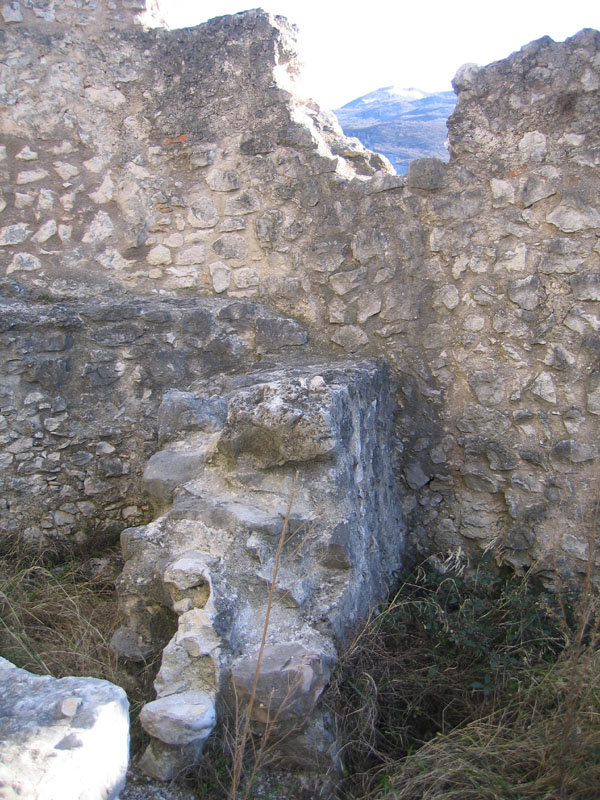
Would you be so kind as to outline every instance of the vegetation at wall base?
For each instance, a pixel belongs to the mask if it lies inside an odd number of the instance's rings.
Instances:
[[[460,552],[444,562],[431,558],[412,573],[401,577],[399,589],[388,605],[372,618],[345,654],[328,698],[338,718],[346,768],[343,797],[411,800],[596,800],[600,783],[600,657],[598,653],[598,597],[588,577],[577,597],[547,593],[531,573],[521,577],[496,567],[490,552],[473,565]]]
[[[474,563],[458,552],[448,559],[432,558],[407,575],[399,576],[399,587],[390,602],[378,610],[347,649],[328,694],[328,702],[337,719],[346,772],[339,798],[380,800],[596,800],[600,783],[600,656],[598,652],[598,594],[591,581],[591,567],[577,595],[547,592],[533,574],[521,576],[496,566],[490,552]],[[11,552],[0,557],[0,655],[31,671],[56,675],[95,675],[125,685],[123,670],[107,644],[117,621],[114,586],[107,576],[90,577],[76,559],[58,566]],[[205,766],[193,776],[199,796],[222,798],[231,793],[232,763],[241,750],[225,731],[207,744]],[[250,773],[251,781],[239,780],[236,796],[257,796],[268,796],[269,778],[263,772],[258,742],[248,740],[247,764],[239,775]],[[145,691],[127,684],[134,707],[145,702],[154,672],[149,668]],[[293,799],[302,795],[286,785],[281,796]]]
[[[98,548],[94,539],[93,544],[84,555],[80,547],[75,547],[70,557],[63,554],[63,561],[56,564],[56,553],[40,554],[17,546],[7,547],[0,553],[0,656],[33,673],[61,678],[69,676],[94,677],[111,681],[126,690],[130,701],[131,727],[131,751],[137,753],[146,739],[137,720],[141,707],[152,695],[152,684],[158,667],[158,663],[147,663],[132,673],[110,648],[110,640],[119,623],[114,577],[122,565],[118,551]]]

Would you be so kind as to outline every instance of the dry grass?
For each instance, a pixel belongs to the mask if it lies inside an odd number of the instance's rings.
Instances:
[[[69,675],[99,677],[114,680],[117,669],[116,656],[109,646],[111,636],[117,626],[117,602],[113,584],[102,577],[87,577],[72,563],[58,567],[48,566],[23,556],[9,555],[0,559],[0,654],[20,667],[36,673],[63,677]]]
[[[130,667],[119,660],[109,642],[119,623],[114,577],[120,563],[120,557],[115,551],[107,551],[101,559],[81,559],[81,553],[57,566],[53,561],[45,562],[40,556],[15,548],[0,555],[0,655],[19,667],[37,674],[48,674],[58,678],[70,676],[93,677],[107,680],[125,688],[130,701],[131,749],[134,753],[141,749],[147,738],[138,722],[139,711],[152,695],[152,684],[159,665],[158,658],[151,663]]]
[[[337,712],[348,771],[344,794],[348,798],[417,800],[598,800],[600,782],[600,655],[598,651],[599,596],[592,582],[591,560],[578,599],[548,595],[531,576],[519,578],[483,562],[473,570],[458,562],[445,565],[442,574],[426,564],[406,579],[388,607],[370,621],[349,649],[329,699]]]

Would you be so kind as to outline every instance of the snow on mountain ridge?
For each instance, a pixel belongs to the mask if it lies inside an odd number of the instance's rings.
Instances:
[[[429,94],[413,87],[406,88],[393,85],[385,88],[386,92],[395,97],[402,97],[400,98],[419,100],[425,98]]]
[[[346,135],[356,137],[367,147],[388,157],[398,172],[407,172],[410,160],[421,157],[449,158],[445,143],[447,135],[446,121],[454,109],[456,98],[452,91],[427,93],[413,87],[405,88],[392,85],[375,90],[348,103],[334,112]]]

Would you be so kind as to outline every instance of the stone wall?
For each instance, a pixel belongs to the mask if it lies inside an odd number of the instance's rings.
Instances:
[[[11,538],[21,534],[29,544],[44,548],[74,540],[82,544],[88,534],[116,531],[150,518],[153,508],[140,483],[146,462],[158,449],[157,414],[164,393],[229,371],[246,370],[257,364],[290,357],[291,353],[309,351],[306,328],[253,302],[204,299],[200,300],[121,300],[113,302],[34,304],[21,299],[5,300],[0,306],[1,431],[2,519],[4,534]],[[217,380],[212,391],[220,390]]]
[[[201,297],[253,300],[306,325],[315,349],[332,357],[383,356],[400,379],[397,420],[399,484],[414,545],[418,549],[495,541],[510,563],[579,571],[587,559],[586,526],[597,466],[600,216],[597,175],[600,149],[597,115],[600,62],[600,35],[587,30],[560,45],[543,38],[502,62],[483,69],[468,65],[455,77],[458,106],[449,124],[451,162],[415,161],[407,178],[394,176],[384,160],[342,136],[332,117],[292,93],[296,64],[292,29],[283,19],[255,11],[212,21],[193,30],[145,31],[133,21],[134,6],[14,0],[3,5],[0,242],[9,316],[25,306],[35,330],[58,330],[43,315],[80,315],[75,303],[119,304],[149,299],[196,304]],[[46,418],[46,402],[57,425],[84,426],[90,406],[80,384],[124,361],[102,341],[83,346],[66,380],[65,354],[71,334],[60,327],[57,341],[31,338],[25,355],[13,341],[6,386],[25,381],[8,403],[1,460],[6,483],[18,493],[33,485],[40,502],[70,525],[90,497],[68,497],[68,508],[47,499],[60,451],[34,458],[34,443],[55,435],[26,420]],[[93,473],[77,476],[121,485],[122,476],[101,474],[100,460],[113,459],[139,477],[142,459],[138,441],[152,441],[156,423],[141,402],[131,414],[121,414],[117,435],[92,437]],[[154,337],[166,336],[173,387],[184,388],[190,377],[177,364],[195,357],[194,344],[148,320],[136,391],[160,393],[146,380],[158,355]],[[131,397],[134,369],[95,395],[99,405]],[[139,501],[128,488],[113,504],[116,518]],[[261,356],[254,342],[247,358]]]

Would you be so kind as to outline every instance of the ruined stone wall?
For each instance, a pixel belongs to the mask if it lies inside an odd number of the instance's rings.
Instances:
[[[0,246],[7,304],[63,304],[133,298],[196,301],[203,296],[258,302],[307,326],[313,347],[333,357],[383,356],[399,378],[397,475],[416,548],[498,541],[509,562],[581,569],[587,555],[584,519],[594,495],[597,457],[600,212],[598,192],[600,35],[589,30],[560,45],[545,38],[485,70],[468,65],[457,74],[458,107],[449,124],[451,163],[414,162],[407,178],[393,175],[385,160],[342,136],[333,119],[290,91],[296,68],[292,28],[283,20],[257,11],[220,19],[188,31],[147,31],[116,18],[126,13],[125,6],[100,5],[86,25],[86,6],[14,2],[4,5],[2,80]],[[1,464],[8,482],[18,474],[18,440],[33,437],[17,427],[25,398],[18,394],[13,418],[7,418]],[[59,391],[69,421],[80,420],[80,381],[91,359],[83,356]],[[152,438],[153,424],[138,404],[129,424],[137,436]],[[182,337],[171,340],[173,359],[188,359],[194,345]],[[108,394],[130,394],[128,379],[118,374]],[[17,353],[4,371],[20,375],[29,368]],[[34,461],[28,481],[37,481],[45,503],[45,479]],[[150,345],[140,357],[148,374],[153,372],[155,351]],[[255,342],[234,368],[261,356]],[[28,372],[31,393],[40,391],[40,379]],[[172,383],[182,389],[191,375],[185,372]],[[120,459],[131,434],[122,429]],[[150,319],[144,336],[157,336]]]

